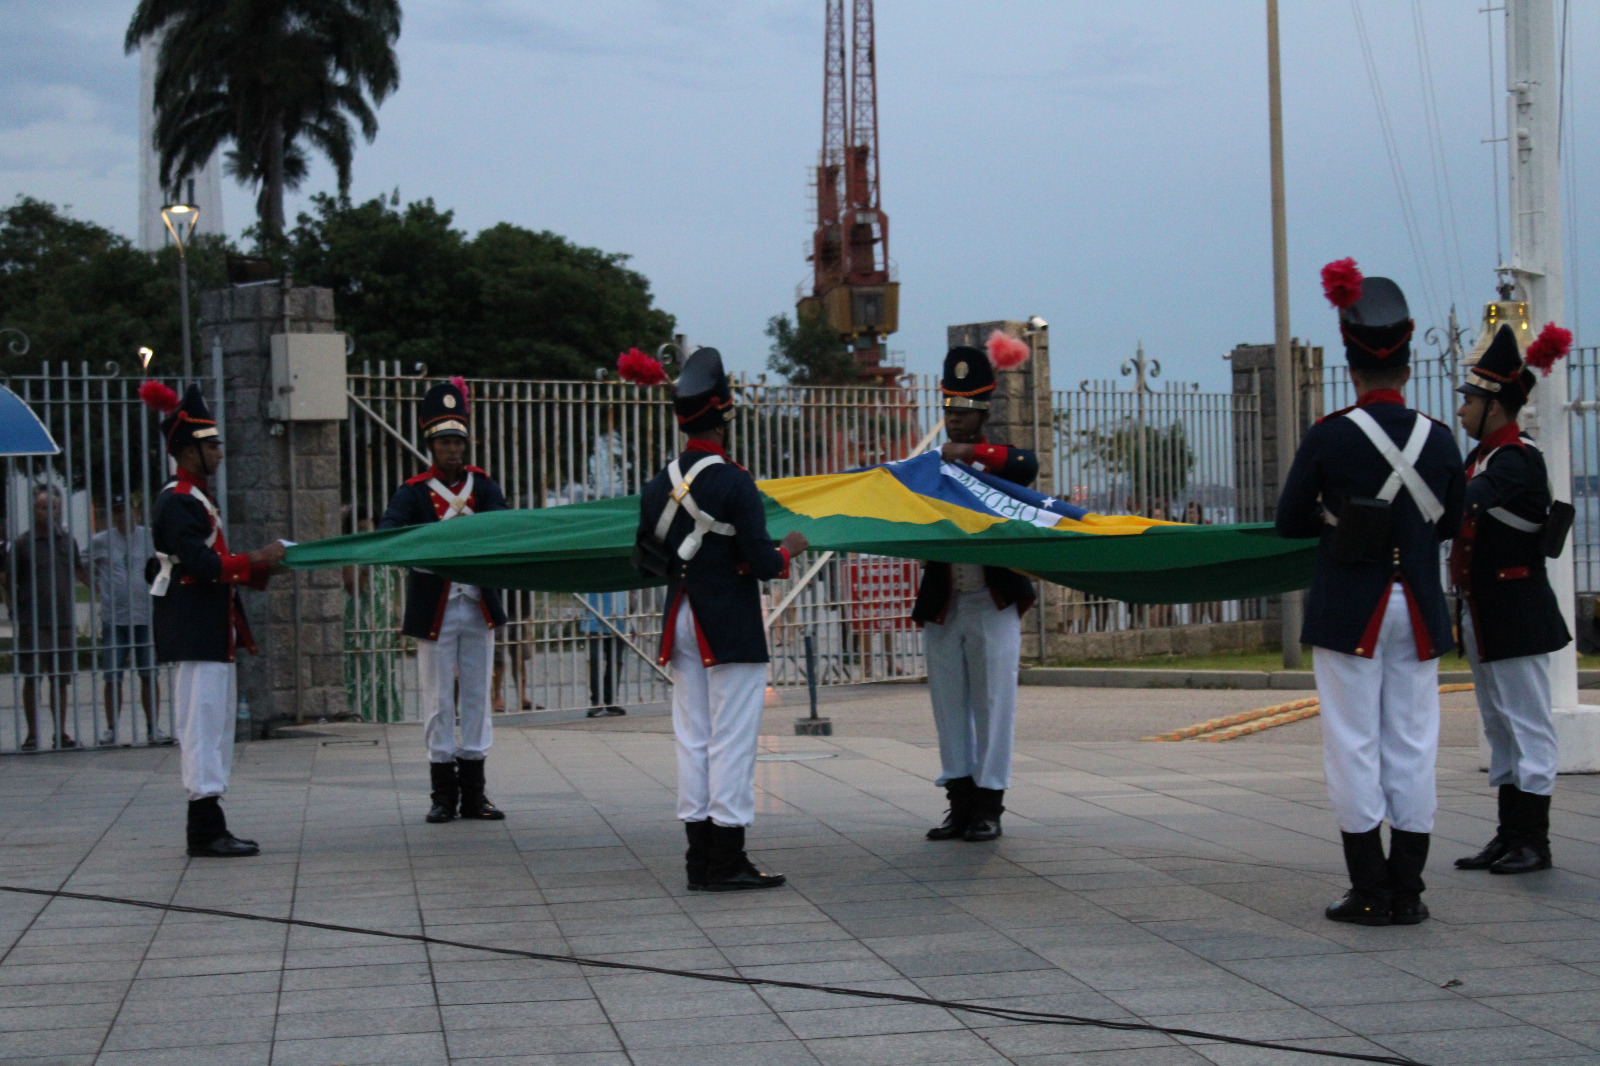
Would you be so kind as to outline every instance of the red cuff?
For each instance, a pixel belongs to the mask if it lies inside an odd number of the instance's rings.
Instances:
[[[1008,446],[987,444],[976,444],[974,448],[974,457],[977,461],[982,462],[986,470],[993,471],[1002,468],[1008,459],[1009,451]]]
[[[778,550],[783,559],[783,568],[777,576],[778,579],[785,579],[790,577],[790,571],[792,558],[789,552],[784,548],[780,546]]]
[[[221,566],[220,582],[224,583],[245,584],[250,582],[252,577],[252,567],[247,556],[243,555],[231,555],[225,554],[220,556]]]

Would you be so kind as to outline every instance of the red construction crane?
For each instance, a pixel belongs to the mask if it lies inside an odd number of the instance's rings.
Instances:
[[[888,250],[888,220],[880,201],[873,0],[853,0],[849,86],[846,81],[844,0],[826,0],[826,13],[822,149],[816,175],[817,222],[810,259],[814,267],[813,292],[799,301],[798,313],[803,317],[819,314],[849,343],[863,378],[887,382],[901,374],[901,369],[883,366],[885,336],[896,331],[898,323],[898,282],[891,280]]]

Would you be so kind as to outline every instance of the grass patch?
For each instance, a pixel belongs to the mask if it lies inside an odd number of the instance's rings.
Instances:
[[[1226,653],[1208,656],[1158,656],[1127,660],[1077,660],[1055,661],[1045,664],[1054,667],[1076,667],[1145,669],[1278,671],[1283,669],[1281,652],[1275,650]],[[1457,657],[1452,651],[1441,660],[1440,667],[1444,670],[1466,670],[1470,668],[1466,659]],[[1579,669],[1600,669],[1600,654],[1579,655]],[[1309,672],[1311,664],[1311,649],[1304,650],[1303,669]]]

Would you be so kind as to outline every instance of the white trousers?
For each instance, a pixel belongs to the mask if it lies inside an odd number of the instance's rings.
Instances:
[[[1010,787],[1021,643],[1021,618],[1014,606],[998,610],[988,589],[953,594],[944,622],[924,625],[924,646],[930,693],[941,758],[940,786],[952,779],[972,777],[978,787],[1001,790]]]
[[[176,666],[173,695],[175,727],[180,749],[182,783],[190,801],[223,795],[229,785],[234,746],[236,718],[236,664],[210,661],[179,661]]]
[[[484,619],[480,602],[466,597],[454,597],[448,600],[437,641],[417,641],[420,698],[424,717],[424,736],[431,763],[484,759],[492,741],[491,689],[494,654],[494,634]]]
[[[1331,802],[1341,831],[1358,834],[1375,828],[1387,817],[1394,829],[1420,833],[1431,833],[1437,804],[1435,777],[1439,726],[1438,659],[1420,661],[1403,588],[1393,585],[1372,659],[1315,648],[1313,661],[1323,735],[1325,776]]]
[[[711,820],[720,827],[750,826],[754,817],[754,771],[767,675],[767,664],[737,663],[705,667],[701,658],[691,610],[686,596],[679,606],[674,624],[673,648],[670,664],[673,683],[673,718],[678,764],[678,818],[685,821]]]
[[[1478,707],[1491,751],[1489,784],[1493,787],[1510,784],[1525,792],[1548,796],[1553,793],[1558,761],[1557,741],[1553,723],[1549,677],[1549,654],[1543,654],[1505,659],[1487,663],[1480,662],[1470,612],[1462,612],[1463,639],[1472,670]]]

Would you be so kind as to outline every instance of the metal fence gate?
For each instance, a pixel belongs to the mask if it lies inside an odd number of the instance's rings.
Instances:
[[[563,382],[476,380],[469,382],[474,423],[471,459],[499,480],[511,508],[542,507],[635,493],[680,447],[667,391],[611,381]],[[669,698],[666,675],[655,666],[663,592],[656,589],[605,594],[506,593],[509,623],[500,636],[493,699],[504,710],[585,708],[658,702]],[[774,386],[735,378],[734,454],[758,479],[827,473],[904,457],[940,418],[937,379],[921,378],[900,388]],[[847,554],[831,558],[770,625],[773,686],[799,685],[805,682],[804,635],[815,640],[819,684],[832,685],[925,676],[919,634],[908,618],[918,576],[916,563]],[[416,410],[431,380],[393,365],[368,365],[348,379],[351,416],[346,429],[347,529],[374,526],[396,486],[427,466],[416,431]],[[409,720],[417,715],[414,649],[398,633],[402,578],[393,570],[373,569],[347,574],[346,672],[353,703],[365,719]],[[767,585],[768,608],[782,602],[801,574]]]
[[[142,380],[120,377],[114,364],[97,373],[87,363],[42,365],[40,374],[11,376],[4,381],[41,418],[62,451],[58,456],[5,459],[3,583],[8,616],[0,631],[0,668],[9,673],[9,684],[0,683],[0,752],[165,742],[171,736],[170,669],[155,667],[145,566],[150,554],[147,520],[170,468],[159,430],[159,418],[136,395]],[[220,413],[214,377],[199,380]]]

